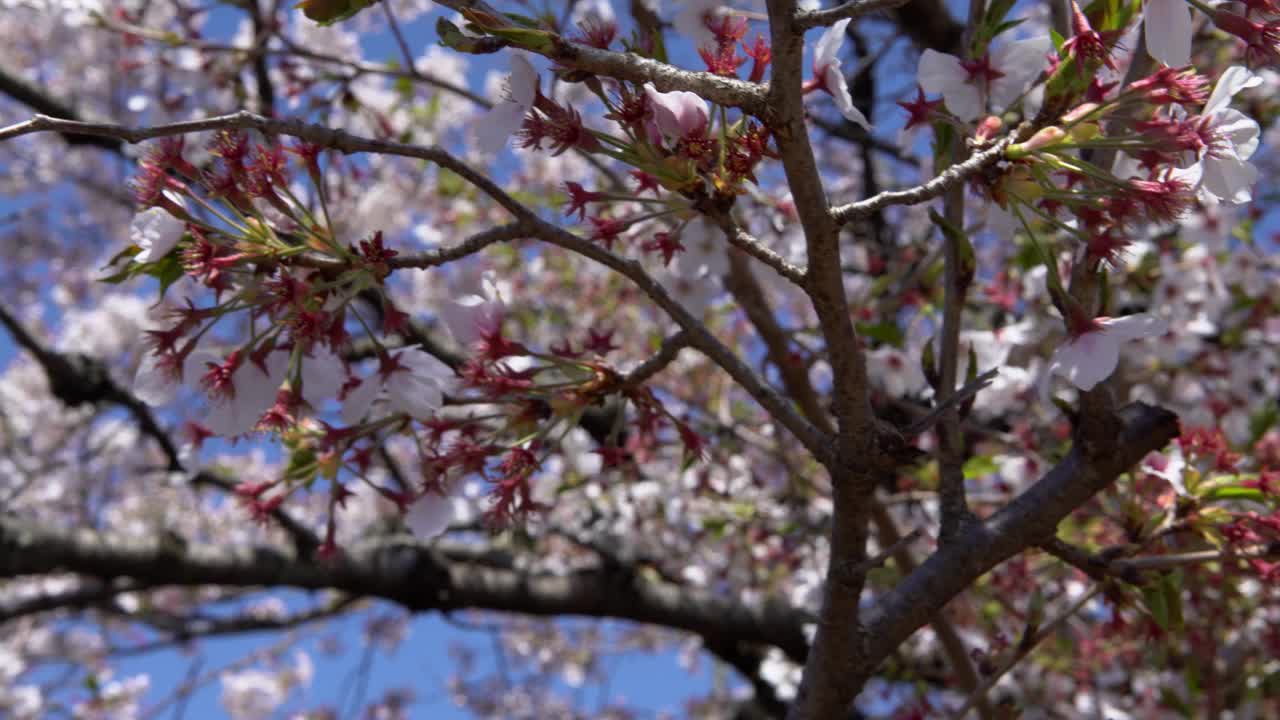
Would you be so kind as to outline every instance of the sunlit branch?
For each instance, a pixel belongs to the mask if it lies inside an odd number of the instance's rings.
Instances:
[[[896,205],[915,205],[937,198],[955,186],[999,160],[1003,155],[1006,146],[1013,140],[1011,136],[998,141],[991,147],[976,153],[963,162],[950,166],[936,177],[916,187],[904,190],[882,192],[871,198],[831,208],[831,213],[837,222],[843,224],[855,218],[869,215],[881,209]]]

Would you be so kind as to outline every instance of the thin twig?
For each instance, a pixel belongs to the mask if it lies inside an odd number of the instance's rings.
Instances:
[[[688,347],[688,334],[682,330],[674,334],[663,341],[658,352],[627,373],[623,380],[623,387],[633,387],[643,384],[671,364],[676,358],[682,349]]]
[[[832,208],[831,212],[836,221],[843,224],[855,218],[865,216],[883,208],[895,205],[911,205],[923,203],[938,197],[954,186],[999,160],[1013,137],[1009,136],[998,141],[992,147],[976,153],[963,162],[951,166],[934,178],[920,185],[906,190],[882,192],[870,198]]]
[[[952,716],[952,720],[962,720],[976,704],[985,698],[987,693],[1001,678],[1020,662],[1033,652],[1036,647],[1053,633],[1097,595],[1101,592],[1101,586],[1095,585],[1091,590],[1083,595],[1074,603],[1030,638],[1025,638],[1018,645],[1013,655],[995,672],[985,678],[983,682],[967,699],[964,705]]]
[[[998,368],[993,368],[975,377],[965,385],[934,408],[926,415],[913,423],[902,431],[904,436],[909,437],[917,436],[926,431],[939,421],[943,413],[955,406],[968,400],[990,384],[998,374]]]

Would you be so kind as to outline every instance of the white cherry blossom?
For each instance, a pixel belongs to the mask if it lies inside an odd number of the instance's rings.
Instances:
[[[251,432],[265,413],[275,404],[278,390],[285,380],[291,353],[283,350],[276,350],[267,355],[261,365],[248,358],[243,358],[231,377],[234,391],[211,399],[211,406],[203,422],[208,429],[217,435],[231,437]]]
[[[417,347],[388,352],[388,359],[373,377],[365,378],[346,398],[342,412],[343,420],[349,424],[357,423],[367,415],[374,402],[383,396],[391,411],[404,413],[418,419],[430,419],[443,404],[445,394],[454,384],[454,372],[440,360]]]
[[[141,248],[141,252],[134,256],[134,260],[141,263],[152,262],[165,257],[181,239],[185,231],[185,223],[176,218],[163,208],[153,207],[135,215],[130,225],[130,241]]]
[[[476,127],[477,148],[483,153],[492,155],[502,150],[521,127],[525,116],[532,108],[537,96],[539,84],[537,71],[524,54],[515,51],[510,58],[511,70],[506,87],[506,97],[480,119]]]
[[[680,4],[681,8],[673,20],[673,26],[679,34],[690,39],[695,47],[699,48],[714,44],[716,38],[706,24],[707,16],[715,17],[723,13],[721,0],[689,0]]]
[[[918,67],[918,83],[927,92],[942,95],[949,111],[962,120],[973,121],[985,113],[1005,110],[1027,90],[1029,86],[1046,68],[1045,55],[1053,48],[1049,37],[1036,37],[1007,43],[992,49],[987,58],[968,61],[930,49],[923,50]]]
[[[1143,313],[1115,318],[1103,317],[1095,319],[1095,328],[1069,339],[1055,350],[1049,368],[1050,373],[1062,376],[1080,390],[1088,391],[1112,375],[1118,366],[1121,346],[1130,341],[1163,335],[1168,329],[1167,324],[1159,318]]]
[[[842,69],[839,53],[846,36],[846,30],[851,20],[846,18],[834,24],[823,33],[814,48],[812,68],[815,81],[831,95],[838,109],[845,118],[870,132],[870,125],[863,113],[854,106],[845,75]]]
[[[1144,15],[1144,34],[1147,50],[1151,57],[1169,67],[1181,67],[1190,63],[1191,43],[1193,31],[1191,12],[1185,0],[1147,0]]]
[[[1205,124],[1202,133],[1213,137],[1216,141],[1199,151],[1196,163],[1187,168],[1175,171],[1174,175],[1196,188],[1201,200],[1208,203],[1222,202],[1232,204],[1248,203],[1252,198],[1252,187],[1258,179],[1258,169],[1248,161],[1258,149],[1261,131],[1256,121],[1229,106],[1233,97],[1242,90],[1258,86],[1263,82],[1262,77],[1241,66],[1235,66],[1228,69],[1219,79],[1197,122]]]

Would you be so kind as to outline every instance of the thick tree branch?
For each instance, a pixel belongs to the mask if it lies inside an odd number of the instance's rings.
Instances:
[[[568,615],[615,618],[653,624],[716,638],[776,646],[795,658],[804,655],[806,644],[801,628],[807,616],[780,601],[748,602],[725,598],[716,593],[645,580],[634,573],[620,575],[603,570],[561,575],[537,575],[449,561],[424,545],[386,543],[325,562],[291,556],[272,548],[192,544],[179,548],[153,541],[105,535],[89,530],[55,530],[0,515],[0,576],[11,577],[66,571],[99,578],[128,577],[149,585],[249,587],[285,586],[304,589],[329,589],[390,600],[416,612],[478,609],[554,617]]]
[[[0,67],[0,92],[42,114],[77,120],[82,119],[75,109],[53,98],[16,76],[10,74]],[[116,138],[93,135],[85,135],[72,132],[65,132],[61,134],[68,143],[75,145],[86,145],[119,152],[123,149],[124,143]]]
[[[915,571],[882,597],[867,619],[868,650],[866,663],[845,680],[861,686],[881,660],[886,657],[934,613],[990,569],[1023,550],[1051,539],[1059,522],[1147,455],[1161,448],[1179,434],[1177,416],[1165,409],[1136,402],[1117,411],[1118,431],[1107,446],[1086,449],[1078,442],[1063,460],[1028,490],[987,520],[966,527],[952,544],[943,546]]]
[[[809,139],[803,104],[802,78],[803,36],[794,29],[795,3],[778,0],[768,3],[773,57],[772,79],[769,87],[770,123],[806,241],[807,267],[805,286],[818,316],[834,378],[834,408],[843,442],[870,438],[873,421],[869,399],[865,360],[852,320],[843,281],[839,244],[839,228],[828,209],[826,194]]]
[[[939,414],[937,459],[939,464],[940,542],[945,544],[951,541],[972,515],[965,494],[965,481],[962,468],[965,458],[964,438],[961,432],[959,407],[949,401],[955,395],[961,349],[959,341],[963,311],[969,287],[975,279],[976,259],[972,257],[972,247],[963,235],[965,226],[965,190],[963,184],[956,183],[947,190],[944,203],[944,217],[949,227],[939,228],[943,244],[944,272],[944,294],[939,356],[937,398]],[[951,157],[954,165],[962,163],[968,152],[957,141],[953,141]],[[969,246],[969,258],[962,257],[962,242]],[[979,6],[981,0],[972,0],[971,8]],[[967,269],[961,266],[966,262],[973,265]]]
[[[801,687],[788,716],[796,720],[843,717],[856,693],[848,682],[848,674],[858,665],[867,644],[858,610],[864,583],[868,527],[867,500],[874,490],[874,465],[879,457],[881,428],[871,409],[865,357],[853,323],[844,285],[838,224],[830,211],[826,194],[809,139],[803,104],[803,32],[795,26],[796,4],[795,0],[768,0],[773,67],[769,91],[769,121],[805,237],[807,254],[806,290],[817,315],[833,377],[832,409],[837,419],[838,440],[834,458],[826,464],[831,475],[833,508],[829,556],[818,628],[806,662]]]

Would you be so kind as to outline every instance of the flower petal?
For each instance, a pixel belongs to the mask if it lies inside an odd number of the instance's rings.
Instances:
[[[1004,74],[990,83],[990,98],[992,109],[999,111],[1006,110],[1047,67],[1046,56],[1052,49],[1052,41],[1047,35],[1008,43],[999,47],[991,52],[991,64]]]
[[[1245,89],[1255,87],[1263,82],[1263,78],[1243,66],[1234,66],[1224,71],[1218,81],[1203,110],[1203,114],[1208,115],[1225,108],[1229,105],[1234,95]]]
[[[537,71],[526,56],[518,52],[511,55],[511,74],[509,80],[509,87],[512,101],[526,111],[531,108],[535,101],[539,83]]]
[[[959,58],[927,49],[922,53],[918,66],[918,82],[924,91],[931,94],[942,94],[947,108],[960,120],[971,121],[976,119],[983,113],[983,102],[978,89],[968,81],[968,74],[960,64]]]
[[[825,79],[827,88],[831,94],[837,108],[846,119],[859,125],[870,133],[871,128],[869,123],[861,111],[854,106],[846,80],[838,65],[828,65],[826,71]]]
[[[1096,331],[1086,333],[1063,344],[1054,352],[1050,371],[1062,376],[1082,391],[1089,391],[1112,374],[1118,365],[1120,339],[1108,337],[1105,333]]]
[[[1191,42],[1193,30],[1191,13],[1185,0],[1147,0],[1144,22],[1145,39],[1149,55],[1165,65],[1172,67],[1182,67],[1190,63]]]
[[[1161,318],[1145,313],[1130,315],[1105,319],[1100,321],[1105,333],[1109,337],[1121,340],[1133,340],[1150,337],[1158,337],[1169,331],[1169,324]]]
[[[409,508],[404,517],[405,525],[420,539],[431,539],[443,533],[455,519],[454,499],[450,496],[428,491],[416,500]]]
[[[815,45],[812,65],[815,75],[824,72],[826,67],[833,64],[839,65],[838,53],[846,37],[846,30],[851,20],[847,18],[834,24],[824,32]]]
[[[344,423],[348,425],[354,425],[360,422],[365,418],[374,402],[377,398],[382,385],[378,378],[376,376],[363,379],[360,385],[349,391],[344,401],[341,416]]]
[[[476,135],[476,148],[485,155],[495,155],[505,147],[510,139],[521,127],[528,109],[511,100],[505,100],[496,105],[480,119],[475,129]]]

